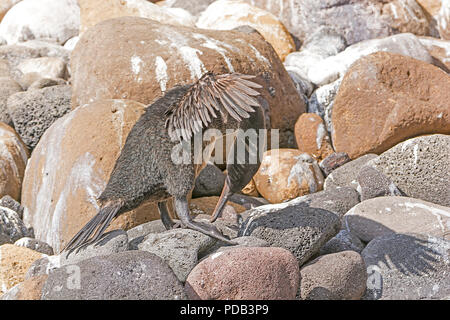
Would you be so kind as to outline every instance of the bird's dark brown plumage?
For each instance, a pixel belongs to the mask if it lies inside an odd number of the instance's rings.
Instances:
[[[113,219],[122,213],[137,208],[143,201],[157,201],[163,224],[169,229],[174,225],[167,213],[166,200],[173,198],[175,208],[183,226],[196,230],[225,241],[228,241],[214,226],[202,224],[191,219],[187,202],[187,197],[194,185],[195,179],[199,172],[199,166],[193,162],[195,155],[191,149],[191,163],[175,164],[172,158],[173,149],[182,141],[190,141],[196,133],[205,128],[213,128],[218,130],[224,135],[227,129],[265,129],[263,110],[258,99],[262,99],[256,89],[262,89],[260,85],[252,81],[255,77],[236,73],[220,75],[207,73],[194,84],[174,87],[163,96],[150,105],[131,130],[119,157],[116,162],[105,189],[99,198],[100,210],[69,242],[64,249],[70,251],[96,241],[100,238]],[[259,167],[259,159],[257,164],[227,164],[228,174],[225,185],[214,214],[213,221],[219,216],[229,196],[243,188],[250,180]],[[246,152],[256,152],[252,148],[246,145]]]

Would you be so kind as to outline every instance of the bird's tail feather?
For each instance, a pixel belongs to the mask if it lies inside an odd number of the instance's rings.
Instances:
[[[95,242],[100,239],[106,229],[117,214],[122,206],[121,202],[110,202],[101,207],[99,211],[67,244],[63,251],[67,251],[70,253],[74,250],[78,248],[82,247]]]

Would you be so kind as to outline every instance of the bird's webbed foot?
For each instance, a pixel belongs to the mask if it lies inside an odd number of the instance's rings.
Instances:
[[[198,231],[204,234],[212,237],[219,240],[232,245],[236,244],[224,235],[212,224],[205,221],[203,222],[197,221],[193,221],[190,215],[188,203],[186,198],[180,198],[176,197],[175,200],[175,208],[183,226],[183,227]]]

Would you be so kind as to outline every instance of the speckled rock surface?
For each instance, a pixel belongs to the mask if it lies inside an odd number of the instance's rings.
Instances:
[[[364,166],[371,160],[378,156],[375,154],[367,154],[351,161],[339,167],[331,172],[326,178],[324,184],[324,189],[327,190],[334,187],[341,187],[348,186],[352,187],[356,189],[358,187],[357,178],[360,169]]]
[[[365,247],[361,240],[350,232],[344,229],[340,231],[337,235],[328,241],[320,250],[319,254],[322,255],[339,252],[351,250],[360,253]]]
[[[185,282],[188,275],[198,262],[198,257],[209,248],[216,243],[216,240],[208,236],[196,231],[187,229],[176,229],[158,233],[153,233],[146,236],[138,246],[138,250],[149,252],[161,257],[171,268],[177,277],[181,282]]]
[[[368,276],[366,293],[363,299],[374,300],[408,300],[431,299],[444,299],[450,296],[450,242],[434,237],[415,234],[391,234],[375,238],[369,243],[362,253]]]
[[[4,195],[0,200],[0,206],[8,208],[14,211],[19,215],[20,219],[22,219],[23,215],[23,208],[20,204],[20,203],[15,200],[10,196],[8,195]]]
[[[26,227],[16,212],[8,208],[4,207],[0,207],[0,245],[7,243],[13,243],[22,237],[31,236],[32,232]]]
[[[14,245],[28,248],[37,252],[39,252],[48,255],[54,255],[53,248],[46,243],[33,238],[28,237],[24,237],[22,238],[21,238],[15,242],[14,241]]]
[[[360,59],[351,66],[345,75],[334,102],[332,117],[333,129],[332,139],[334,147],[337,152],[347,152],[352,159],[368,153],[380,154],[397,144],[405,140],[419,135],[439,133],[444,134],[450,134],[450,114],[448,102],[450,98],[450,75],[441,69],[426,62],[401,55],[387,52],[376,52]]]
[[[325,178],[326,177],[333,171],[351,160],[346,153],[341,152],[339,153],[333,153],[326,157],[326,158],[319,162],[319,166],[324,174]]]
[[[266,241],[272,246],[285,248],[295,255],[300,266],[321,249],[325,243],[338,233],[341,225],[339,217],[335,214],[329,211],[317,208],[309,207],[307,203],[303,202],[299,198],[282,204],[267,205],[256,208],[246,212],[247,218],[240,227],[238,236],[252,236],[260,238]]]
[[[4,293],[8,290],[24,280],[25,274],[32,263],[44,255],[30,249],[9,244],[0,245],[0,293]]]
[[[356,188],[361,195],[361,201],[377,197],[386,196],[401,196],[402,194],[392,180],[379,171],[369,166],[363,166],[359,171],[357,178],[358,187]]]
[[[360,254],[354,251],[344,251],[342,252],[324,255],[317,258],[301,268],[300,273],[301,280],[300,285],[300,299],[305,300],[359,300],[365,294],[367,276],[364,262]]]
[[[12,125],[12,121],[8,111],[7,104],[8,98],[15,93],[20,92],[23,90],[19,83],[14,80],[8,76],[9,77],[0,77],[0,121],[6,123],[4,124]]]
[[[77,264],[64,266],[51,272],[42,290],[42,300],[177,300],[186,298],[184,288],[168,265],[159,257],[151,253],[139,251],[128,251],[105,256],[100,256],[81,261]]]
[[[43,275],[31,278],[19,283],[9,290],[2,296],[1,295],[0,300],[40,300],[42,293],[42,289],[48,276],[46,275]]]
[[[450,135],[445,135],[437,134],[418,137],[410,139],[396,145],[368,163],[367,164],[380,171],[390,178],[405,195],[431,202],[444,206],[450,206],[450,169]]]
[[[196,266],[189,275],[186,284],[186,291],[190,299],[238,300],[257,299],[294,299],[299,284],[299,273],[297,261],[289,251],[281,248],[253,248],[236,248],[213,254]]]
[[[76,250],[72,252],[64,252],[59,255],[59,262],[61,266],[72,264],[76,264],[81,261],[85,260],[92,257],[101,256],[106,256],[108,255],[126,251],[128,250],[128,237],[126,232],[122,230],[114,230],[103,235],[100,240],[94,243],[84,247]]]
[[[37,144],[45,131],[59,118],[68,113],[71,109],[71,87],[66,85],[59,85],[37,90],[31,90],[26,92],[22,92],[12,95],[8,100],[8,110],[15,128],[22,139],[29,148],[33,149]]]
[[[220,169],[215,166],[214,164],[208,163],[205,167],[200,173],[196,180],[192,195],[194,198],[196,197],[219,196],[222,190],[225,180],[225,176]]]
[[[362,240],[368,242],[377,236],[388,235],[394,233],[417,233],[450,239],[450,208],[438,205],[418,199],[394,196],[395,197],[382,197],[366,200],[355,206],[344,216],[344,224],[347,230],[351,232]]]
[[[300,116],[295,125],[295,134],[297,146],[300,151],[310,154],[318,161],[320,161],[334,152],[331,145],[331,141],[322,119],[319,115],[312,113],[305,113]]]

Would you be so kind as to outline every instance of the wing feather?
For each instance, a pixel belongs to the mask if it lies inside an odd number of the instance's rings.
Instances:
[[[260,94],[256,89],[260,89],[263,87],[252,80],[255,76],[236,73],[217,75],[209,72],[201,78],[189,88],[181,100],[166,111],[166,120],[165,125],[168,130],[169,134],[179,140],[190,140],[192,136],[203,128],[207,128],[210,123],[218,116],[217,110],[225,123],[229,115],[237,121],[250,117],[249,113],[255,111],[254,107],[259,107],[259,101],[254,98]]]

